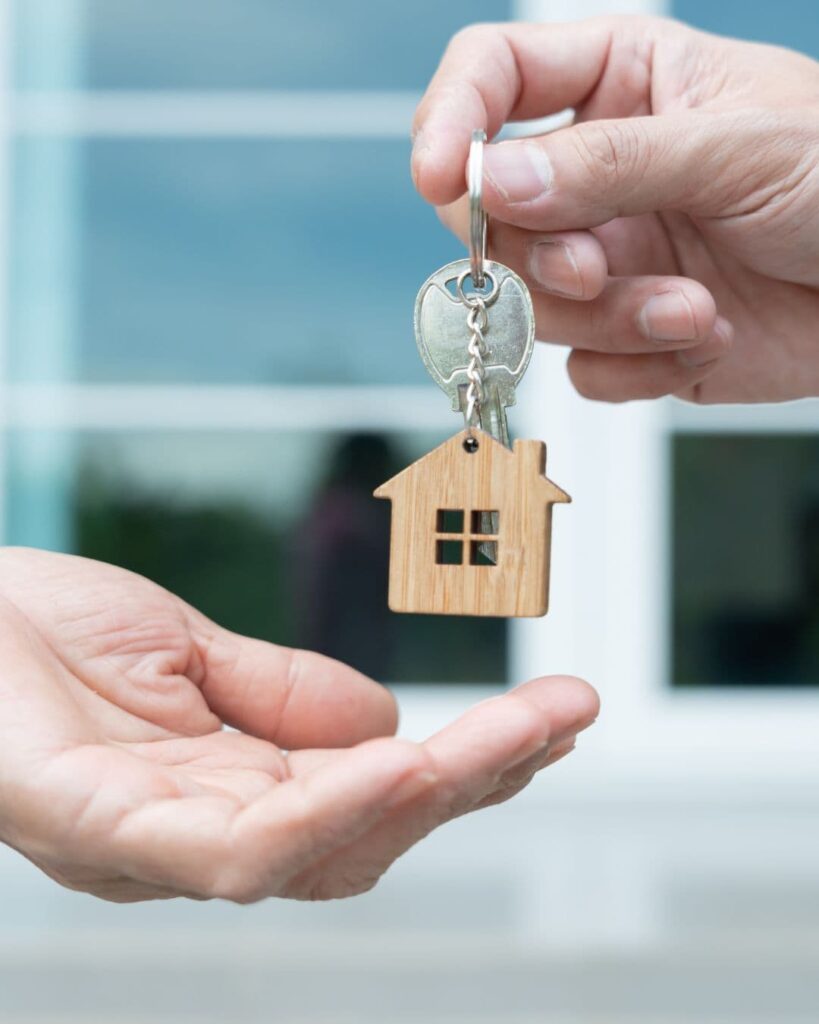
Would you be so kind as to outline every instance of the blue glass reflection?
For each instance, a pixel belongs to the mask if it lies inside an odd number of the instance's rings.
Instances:
[[[421,89],[427,82],[450,35],[469,22],[509,19],[510,4],[501,0],[418,0],[411,4],[385,3],[381,0],[346,0],[342,3],[307,0],[166,0],[160,4],[136,0],[18,0],[16,7],[19,56],[16,79],[21,87],[51,88],[53,70],[34,59],[42,37],[50,32],[56,7],[71,14],[81,38],[85,86],[102,89],[375,88]]]
[[[673,12],[676,17],[700,28],[720,34],[791,47],[819,58],[819,22],[815,0],[780,0],[776,4],[750,3],[745,0],[722,0],[718,5],[708,0],[674,0]]]
[[[85,143],[29,139],[18,145],[15,231],[21,243],[14,268],[12,370],[16,379],[81,379],[93,381],[148,381],[354,384],[426,382],[411,332],[415,292],[430,271],[463,251],[414,192],[408,170],[409,146],[403,141],[322,141],[98,140]],[[68,316],[67,303],[45,315],[61,293],[56,289],[50,298],[36,288],[54,221],[66,222],[65,205],[74,204],[75,237],[59,244],[75,255],[79,268],[76,301],[70,303],[75,353],[67,359],[65,337],[49,342],[46,329]],[[76,193],[65,195],[64,161],[56,160],[54,145],[81,147],[73,162]],[[33,289],[40,294],[39,315],[31,315]],[[62,358],[52,359],[55,344]]]

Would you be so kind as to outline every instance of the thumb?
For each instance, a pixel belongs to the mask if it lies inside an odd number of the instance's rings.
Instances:
[[[485,155],[485,207],[490,215],[518,226],[550,231],[595,227],[618,217],[672,209],[708,216],[741,212],[742,199],[757,192],[760,185],[777,177],[777,149],[759,145],[764,131],[758,116],[698,113],[652,116],[584,122],[535,139],[506,142],[487,147]]]
[[[346,747],[380,736],[394,734],[397,724],[396,703],[389,691],[346,665],[316,653],[285,648],[218,629],[201,646],[205,669],[201,689],[210,708],[226,723],[288,749],[320,747]]]

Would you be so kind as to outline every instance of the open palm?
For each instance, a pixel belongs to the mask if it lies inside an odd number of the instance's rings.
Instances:
[[[390,693],[346,666],[309,652],[287,650],[225,631],[156,584],[114,567],[78,558],[22,549],[0,550],[0,837],[64,885],[120,902],[183,895],[250,901],[272,895],[312,899],[347,896],[369,889],[398,856],[439,824],[459,814],[506,798],[528,783],[535,771],[565,754],[597,713],[596,696],[586,684],[572,679],[541,680],[484,703],[422,745],[393,738],[397,713]]]

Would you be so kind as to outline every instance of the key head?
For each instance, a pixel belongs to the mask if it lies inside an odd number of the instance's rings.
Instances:
[[[461,410],[463,390],[468,383],[466,372],[469,361],[467,349],[471,333],[467,323],[468,309],[457,295],[457,283],[462,274],[470,272],[469,260],[458,260],[438,270],[421,287],[416,302],[414,319],[416,339],[421,358],[434,381],[450,396],[454,410]],[[530,294],[523,280],[509,268],[495,261],[485,261],[486,288],[482,291],[473,288],[469,277],[463,287],[465,294],[483,295],[487,302],[488,325],[484,332],[486,351],[484,361],[488,381],[497,386],[505,406],[514,403],[514,389],[527,369],[534,346],[534,314]]]

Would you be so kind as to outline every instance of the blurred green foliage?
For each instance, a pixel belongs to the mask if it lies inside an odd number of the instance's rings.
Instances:
[[[75,550],[81,555],[116,564],[158,582],[225,627],[266,640],[299,647],[307,630],[300,617],[311,613],[294,598],[298,590],[299,556],[290,528],[241,505],[222,502],[188,504],[159,496],[128,492],[86,469],[80,473],[75,500]],[[506,622],[429,616],[400,616],[384,611],[395,637],[382,682],[506,684]],[[361,649],[347,660],[365,672],[372,663],[367,650]],[[363,564],[358,572],[374,571]]]

